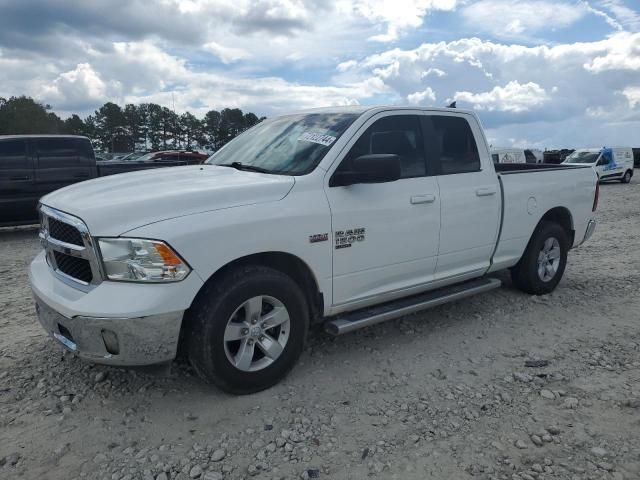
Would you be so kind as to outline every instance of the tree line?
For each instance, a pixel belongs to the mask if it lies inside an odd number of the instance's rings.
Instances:
[[[83,135],[91,138],[96,149],[110,152],[122,151],[123,147],[129,150],[191,149],[204,148],[216,150],[243,131],[263,120],[251,112],[244,113],[241,109],[235,108],[208,111],[203,118],[199,118],[187,111],[180,115],[172,110],[154,103],[128,104],[123,107],[111,102],[107,102],[84,119],[75,114],[63,120],[54,113],[49,105],[44,105],[29,97],[21,96],[5,99],[0,97],[0,135],[15,134],[66,134]]]

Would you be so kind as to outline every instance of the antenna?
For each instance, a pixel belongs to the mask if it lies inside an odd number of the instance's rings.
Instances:
[[[458,107],[456,107],[457,101],[454,101],[450,104],[449,104],[447,108],[454,108],[454,109]]]

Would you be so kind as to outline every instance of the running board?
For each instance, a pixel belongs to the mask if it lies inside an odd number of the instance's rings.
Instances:
[[[481,278],[424,293],[356,311],[340,315],[325,323],[325,329],[328,333],[336,336],[423,310],[501,287],[501,281],[493,278]]]

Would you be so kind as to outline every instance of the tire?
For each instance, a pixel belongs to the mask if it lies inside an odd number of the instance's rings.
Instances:
[[[626,184],[630,183],[632,177],[632,173],[631,170],[627,170],[624,175],[621,179],[621,183],[625,183]]]
[[[566,232],[558,223],[543,221],[533,234],[521,259],[511,270],[511,277],[515,286],[523,292],[535,295],[543,295],[552,292],[561,280],[566,266],[569,241]]]
[[[190,362],[200,377],[225,391],[235,394],[250,394],[269,388],[286,376],[298,359],[303,350],[309,323],[309,311],[306,299],[301,289],[290,277],[279,271],[267,267],[254,265],[241,267],[228,272],[204,287],[188,312],[186,339],[187,352]]]

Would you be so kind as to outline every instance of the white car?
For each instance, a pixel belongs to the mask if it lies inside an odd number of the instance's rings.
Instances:
[[[618,180],[625,184],[630,182],[634,172],[634,162],[633,149],[630,147],[614,147],[596,148],[578,149],[568,156],[563,163],[567,164],[582,165],[588,165],[593,167],[601,181],[610,180]]]
[[[492,158],[495,163],[506,163],[510,164],[517,163],[542,163],[542,152],[538,150],[510,148],[497,148],[491,150]],[[535,154],[539,151],[539,155]]]
[[[171,361],[182,347],[198,373],[231,393],[248,393],[267,388],[283,377],[301,354],[310,323],[322,322],[329,333],[336,335],[501,286],[492,273],[510,268],[515,287],[536,296],[553,291],[563,277],[568,251],[586,241],[594,230],[598,191],[596,174],[587,166],[494,165],[480,123],[473,113],[454,109],[383,107],[336,107],[271,118],[248,130],[213,155],[205,164],[115,175],[70,186],[41,199],[41,238],[44,249],[30,265],[30,280],[41,325],[66,348],[88,361],[116,365],[144,365]]]

